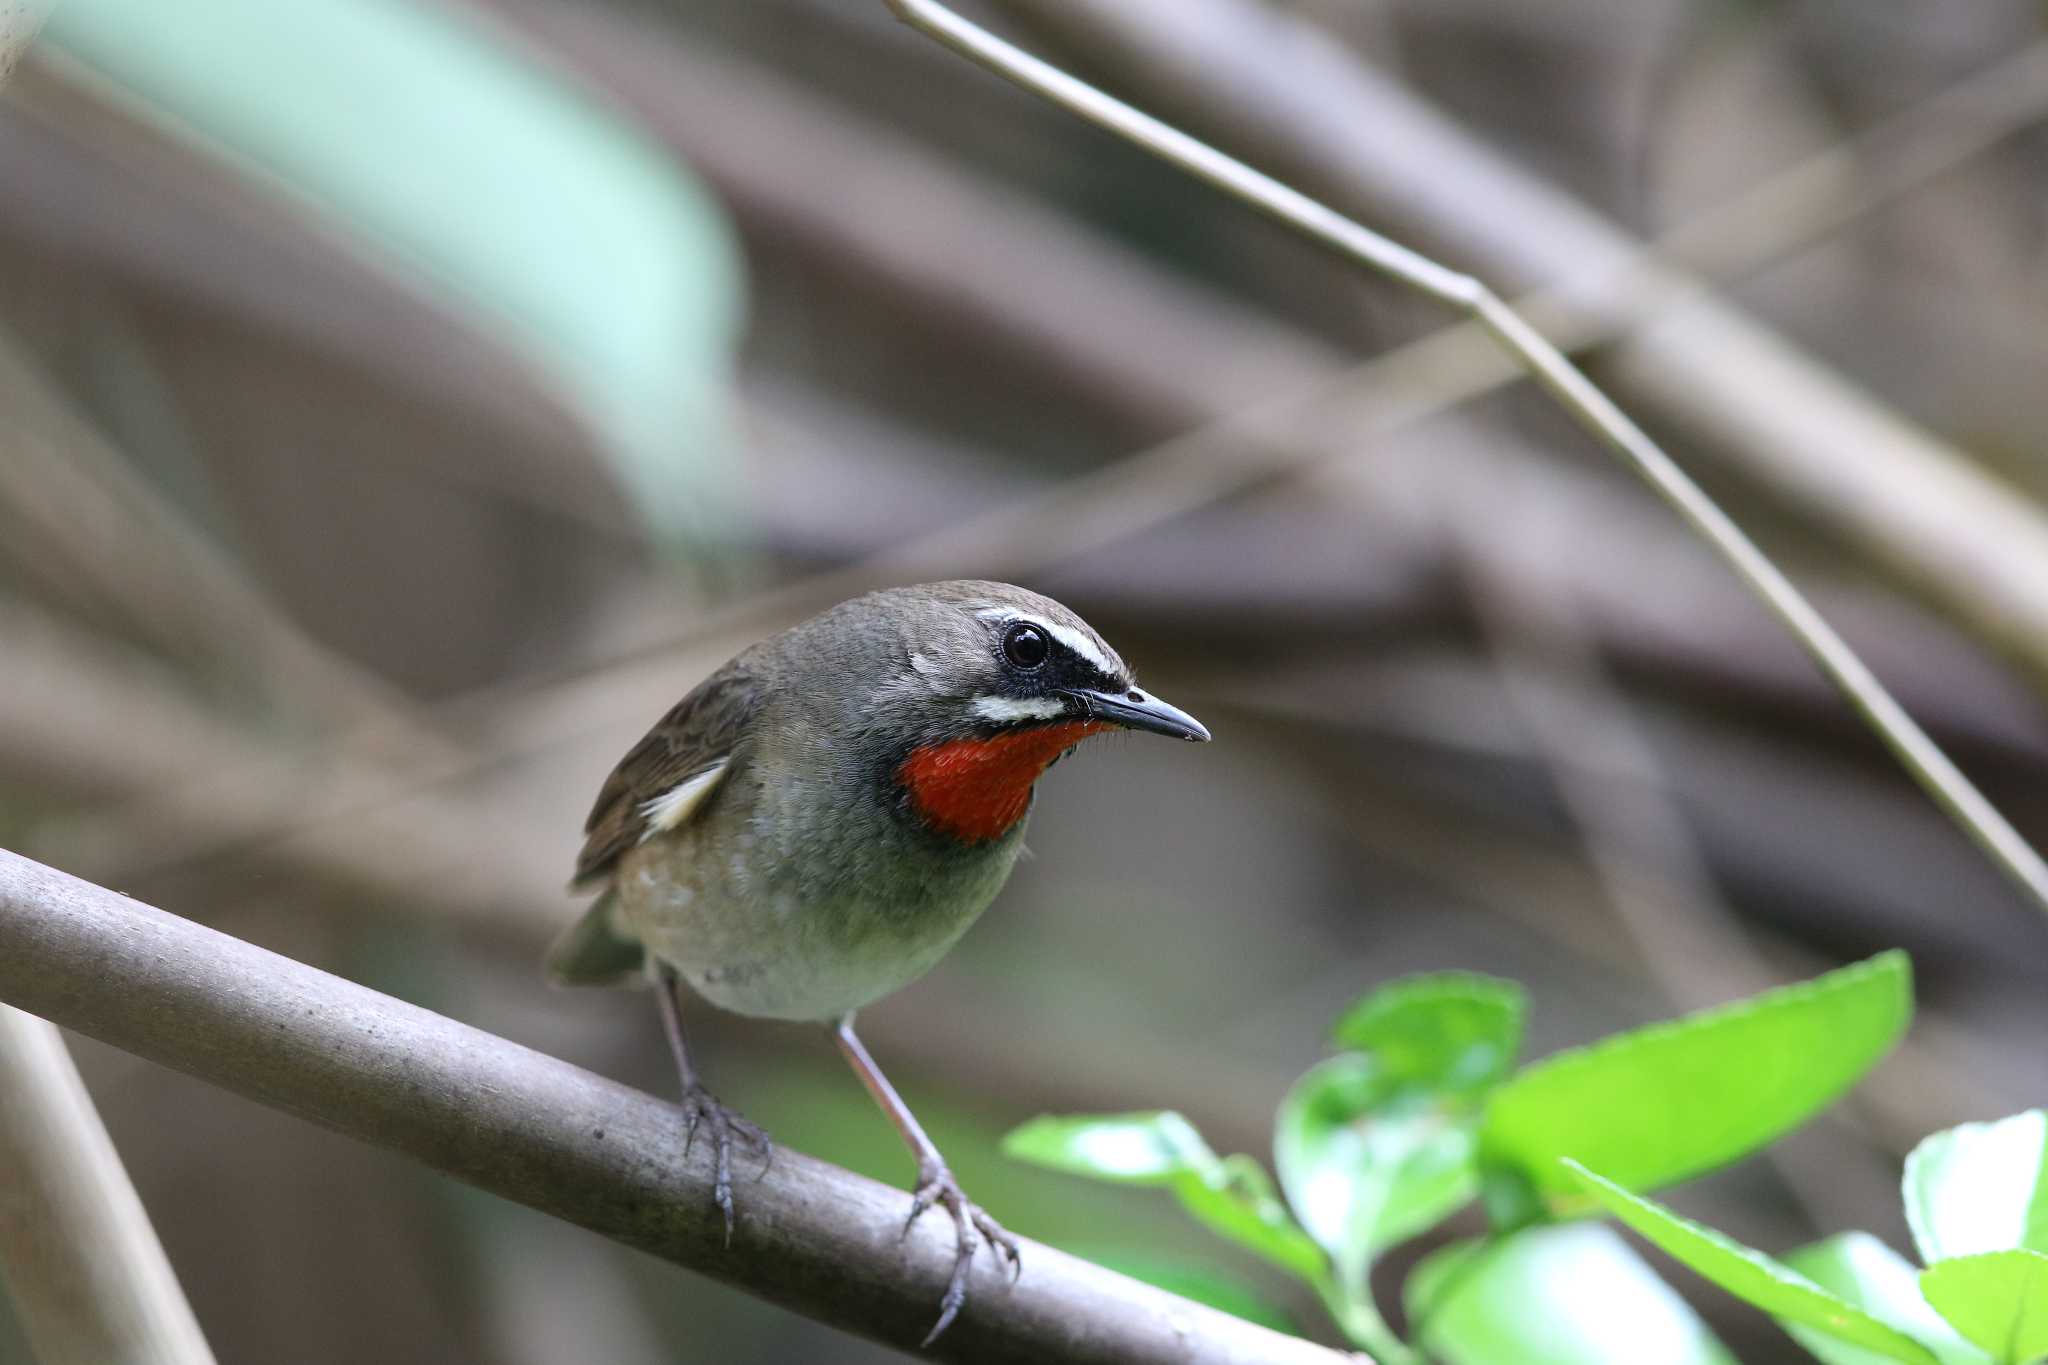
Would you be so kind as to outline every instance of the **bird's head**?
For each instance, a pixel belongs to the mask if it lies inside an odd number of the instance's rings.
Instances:
[[[1091,626],[1057,601],[1009,584],[959,581],[888,590],[841,607],[863,624],[856,634],[887,658],[861,661],[883,664],[857,724],[887,756],[886,774],[911,814],[942,834],[973,842],[1000,837],[1027,812],[1033,783],[1053,761],[1091,735],[1115,729],[1146,731],[1189,741],[1208,741],[1210,733],[1198,720],[1137,686],[1130,668]]]

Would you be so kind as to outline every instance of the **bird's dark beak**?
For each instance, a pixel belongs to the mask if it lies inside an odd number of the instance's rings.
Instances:
[[[1153,732],[1193,742],[1208,742],[1211,738],[1210,732],[1191,715],[1154,696],[1133,688],[1119,693],[1089,689],[1068,689],[1061,694],[1081,717],[1096,719],[1125,728]]]

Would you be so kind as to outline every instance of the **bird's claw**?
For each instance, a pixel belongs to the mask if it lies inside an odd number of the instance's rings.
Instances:
[[[685,1158],[690,1154],[700,1125],[707,1129],[715,1152],[716,1163],[712,1199],[723,1215],[726,1247],[730,1247],[735,1224],[735,1205],[731,1190],[731,1152],[734,1136],[762,1154],[762,1167],[755,1180],[764,1178],[773,1160],[773,1143],[761,1128],[725,1106],[703,1086],[695,1085],[687,1088],[681,1101],[686,1117]]]
[[[920,1162],[919,1183],[914,1193],[911,1212],[903,1228],[906,1236],[922,1214],[936,1205],[945,1208],[953,1219],[957,1237],[955,1260],[940,1307],[940,1316],[920,1347],[928,1347],[951,1326],[965,1302],[968,1276],[978,1243],[976,1231],[986,1240],[1000,1267],[1006,1257],[1014,1280],[1021,1271],[1021,1258],[1017,1240],[966,1196],[948,1168],[940,1163]]]

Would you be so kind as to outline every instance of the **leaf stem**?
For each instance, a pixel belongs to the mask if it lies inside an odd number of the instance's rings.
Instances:
[[[1314,1287],[1327,1312],[1351,1341],[1367,1350],[1380,1365],[1425,1365],[1424,1357],[1395,1333],[1382,1316],[1368,1289],[1356,1295],[1345,1292],[1331,1276],[1323,1275],[1314,1280]]]

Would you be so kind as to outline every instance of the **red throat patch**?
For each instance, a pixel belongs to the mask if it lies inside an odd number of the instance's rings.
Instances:
[[[1112,728],[1100,721],[1073,721],[1002,733],[992,737],[953,740],[914,749],[898,772],[920,815],[937,830],[964,841],[978,842],[996,838],[1011,828],[1028,810],[1033,784],[1059,755],[1088,736]]]

